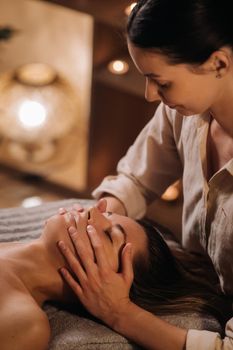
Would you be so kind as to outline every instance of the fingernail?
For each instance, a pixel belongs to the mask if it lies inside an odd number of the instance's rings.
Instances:
[[[76,211],[81,212],[85,211],[83,210],[85,209],[79,206],[81,205],[75,204],[74,203],[73,207]]]
[[[93,231],[93,229],[94,229],[92,225],[88,225],[87,228],[88,233],[89,232]]]
[[[65,213],[64,217],[67,224],[70,222],[71,218],[71,214],[68,212],[69,213]]]
[[[80,217],[76,211],[74,214],[74,218],[77,224],[79,221]]]
[[[76,234],[77,232],[76,228],[72,226],[68,228],[68,232],[72,235]]]
[[[65,214],[66,212],[65,208],[59,208],[58,213],[61,215]]]
[[[63,250],[66,248],[64,242],[62,241],[58,241],[58,243],[57,243],[59,247]]]
[[[59,272],[63,275],[67,274],[66,273],[65,267],[64,269],[63,267],[59,269]]]

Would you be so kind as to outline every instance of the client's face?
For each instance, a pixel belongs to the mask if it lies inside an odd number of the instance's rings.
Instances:
[[[116,272],[119,268],[120,254],[126,242],[130,242],[132,245],[132,254],[133,258],[137,255],[142,254],[146,256],[147,254],[147,238],[143,228],[137,222],[130,218],[113,213],[107,212],[103,214],[96,208],[92,208],[87,212],[79,213],[79,220],[75,220],[74,212],[72,211],[64,215],[56,215],[52,217],[47,221],[42,237],[43,241],[46,241],[50,248],[52,255],[52,251],[56,246],[57,240],[63,240],[72,248],[73,248],[67,231],[69,226],[76,226],[78,233],[85,244],[90,245],[88,236],[86,232],[86,228],[88,224],[93,225],[101,236],[103,243],[103,248],[108,260]]]
[[[103,239],[104,249],[108,258],[111,263],[113,268],[117,271],[119,267],[120,254],[126,242],[130,242],[132,245],[132,252],[133,258],[139,254],[147,255],[147,240],[146,235],[143,228],[134,220],[125,216],[124,216],[109,212],[103,214],[99,212],[98,208],[91,208],[89,211],[89,215],[88,224],[93,225],[102,236]]]

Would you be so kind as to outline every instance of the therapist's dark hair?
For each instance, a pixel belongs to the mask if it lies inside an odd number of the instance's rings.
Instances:
[[[130,293],[130,298],[139,306],[157,315],[168,315],[180,313],[195,313],[208,314],[214,316],[223,326],[229,317],[229,313],[231,309],[231,302],[217,292],[216,288],[211,285],[206,281],[202,281],[200,277],[198,278],[188,272],[173,254],[157,228],[149,222],[144,220],[139,220],[138,223],[143,227],[147,237],[147,256],[142,254],[137,256],[134,261],[134,279]]]
[[[152,50],[165,55],[171,63],[176,64],[183,63],[199,65],[205,62],[213,52],[224,46],[233,47],[233,37],[232,2],[228,0],[139,0],[129,16],[127,27],[127,36],[129,41],[137,47],[145,49]]]

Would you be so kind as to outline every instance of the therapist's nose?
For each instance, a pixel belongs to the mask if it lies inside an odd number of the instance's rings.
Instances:
[[[88,222],[89,224],[93,224],[96,228],[98,228],[102,230],[106,230],[110,228],[111,228],[112,224],[110,220],[99,211],[98,208],[92,207],[89,211],[89,217]]]
[[[160,101],[161,99],[156,83],[152,81],[148,78],[146,78],[145,93],[145,99],[149,102],[151,102]]]

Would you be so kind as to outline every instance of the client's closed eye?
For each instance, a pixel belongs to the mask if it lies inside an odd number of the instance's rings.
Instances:
[[[104,232],[108,238],[109,238],[112,243],[115,241],[122,241],[122,237],[123,235],[123,240],[125,244],[126,242],[126,233],[123,227],[119,224],[115,224],[110,228],[104,230]]]
[[[106,229],[108,230],[104,230],[104,232],[108,238],[109,238],[112,243],[113,243],[113,241],[111,235],[111,229]]]

